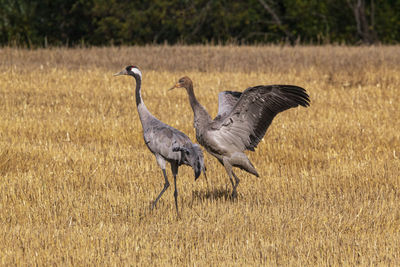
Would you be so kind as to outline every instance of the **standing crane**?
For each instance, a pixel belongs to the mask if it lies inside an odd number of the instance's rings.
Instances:
[[[219,93],[218,101],[219,103],[217,116],[213,119],[195,97],[192,80],[188,77],[183,77],[170,89],[179,88],[185,88],[189,97],[189,101],[194,114],[194,126],[196,130],[196,137],[198,142],[212,155],[217,158],[224,167],[229,177],[233,188],[232,195],[233,199],[237,197],[237,187],[240,181],[231,168],[237,167],[259,177],[257,171],[244,152],[246,150],[254,151],[258,144],[262,139],[275,116],[279,113],[290,108],[296,107],[299,105],[305,107],[309,106],[309,97],[305,89],[297,86],[289,85],[264,85],[247,88],[245,91],[241,92],[226,91]],[[235,180],[233,182],[232,175]]]
[[[166,165],[166,161],[170,163],[171,168],[174,179],[174,191],[175,205],[178,218],[179,217],[177,197],[178,197],[178,193],[176,183],[176,178],[179,166],[183,165],[187,165],[192,167],[194,171],[195,181],[199,177],[202,171],[206,177],[206,175],[203,154],[199,145],[192,143],[188,136],[176,129],[160,121],[152,115],[144,104],[141,94],[141,90],[142,72],[135,66],[128,66],[119,73],[114,74],[114,76],[125,75],[129,75],[135,78],[136,82],[136,88],[135,92],[137,108],[142,126],[143,130],[143,135],[145,143],[149,149],[155,156],[158,164],[162,170],[165,181],[164,187],[153,203],[151,209],[153,209],[160,198],[170,185],[165,171]]]

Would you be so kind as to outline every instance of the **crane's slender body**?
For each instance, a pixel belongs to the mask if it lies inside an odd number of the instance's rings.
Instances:
[[[144,140],[146,145],[155,156],[158,164],[162,170],[165,181],[164,187],[155,200],[152,205],[152,210],[158,201],[169,186],[169,181],[166,174],[166,162],[169,162],[171,167],[172,173],[174,177],[174,185],[175,189],[174,194],[176,211],[178,216],[179,216],[177,199],[178,195],[176,184],[176,177],[178,173],[178,169],[180,165],[187,165],[193,168],[196,180],[203,170],[205,176],[205,169],[203,155],[201,149],[197,144],[193,144],[189,138],[185,134],[174,128],[160,121],[151,114],[145,105],[141,96],[141,87],[142,75],[140,70],[134,66],[128,66],[120,72],[115,74],[115,76],[122,75],[129,75],[134,77],[136,81],[136,88],[135,92],[137,108],[142,126]]]
[[[212,155],[217,158],[224,167],[229,177],[233,187],[232,196],[237,197],[237,187],[240,181],[233,171],[233,167],[237,167],[259,177],[257,171],[244,152],[246,150],[254,151],[258,144],[264,136],[273,119],[278,113],[290,108],[300,105],[305,107],[309,106],[309,96],[303,88],[290,85],[275,85],[250,87],[243,92],[224,91],[219,94],[219,107],[218,114],[213,120],[205,109],[198,101],[195,96],[191,79],[187,77],[183,77],[170,89],[179,88],[185,88],[188,94],[190,104],[194,114],[194,126],[196,130],[196,137],[198,142]]]

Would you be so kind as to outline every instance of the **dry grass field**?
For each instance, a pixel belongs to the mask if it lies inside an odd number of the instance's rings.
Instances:
[[[0,265],[152,265],[228,266],[257,265],[396,265],[400,263],[400,46],[344,47],[337,46],[315,47],[291,47],[263,46],[257,47],[150,46],[146,47],[127,47],[32,50],[0,48]],[[161,120],[181,130],[194,140],[193,115],[184,90],[167,91],[183,74],[193,78],[196,95],[212,116],[216,116],[218,92],[224,90],[242,91],[247,87],[262,84],[295,84],[307,89],[312,100],[310,108],[291,109],[277,116],[256,151],[247,153],[262,177],[258,178],[238,170],[240,180],[238,200],[232,201],[229,197],[231,186],[223,167],[210,154],[204,154],[208,172],[208,184],[202,175],[195,183],[191,167],[181,167],[178,177],[179,203],[182,217],[177,220],[173,200],[173,186],[164,194],[155,210],[150,212],[149,207],[163,186],[162,172],[142,139],[142,130],[136,109],[133,91],[134,78],[111,76],[129,64],[139,65],[143,73],[143,98],[150,111]]]

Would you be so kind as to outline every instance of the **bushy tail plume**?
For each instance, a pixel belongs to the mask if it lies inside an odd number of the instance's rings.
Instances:
[[[194,170],[195,180],[199,177],[202,172],[202,170],[207,180],[206,171],[206,166],[205,168],[203,153],[199,145],[195,144],[190,145],[192,146],[173,146],[172,150],[175,152],[180,151],[182,152],[182,161],[187,164],[191,166]]]

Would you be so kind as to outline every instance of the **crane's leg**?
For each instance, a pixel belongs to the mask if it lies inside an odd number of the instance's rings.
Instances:
[[[228,174],[228,176],[232,185],[232,187],[234,187],[234,183],[232,178],[229,174],[229,172],[226,166],[230,166],[231,166],[230,169],[232,169],[232,167],[229,162],[226,160],[224,161],[227,161],[226,165],[225,164],[223,159],[217,158],[219,162],[223,165],[226,170],[226,171]]]
[[[237,191],[236,189],[238,185],[240,180],[237,177],[233,172],[232,170],[232,166],[228,159],[227,158],[223,158],[222,162],[225,168],[231,182],[233,189],[232,194],[232,198],[236,198],[237,196]],[[236,182],[235,184],[232,178],[232,174],[235,178],[235,182]]]
[[[179,217],[178,206],[178,193],[176,181],[176,177],[178,173],[178,165],[175,161],[174,163],[171,163],[171,169],[173,174],[174,180],[174,193],[175,203],[177,215],[177,217]]]
[[[236,188],[238,187],[240,180],[232,170],[232,175],[234,176],[236,184],[235,183],[234,189],[235,194],[236,192],[235,197],[237,197]]]
[[[155,209],[154,208],[156,204],[163,194],[167,189],[169,186],[170,185],[166,174],[165,168],[163,169],[162,170],[165,181],[164,187],[158,196],[153,203],[151,209]]]

